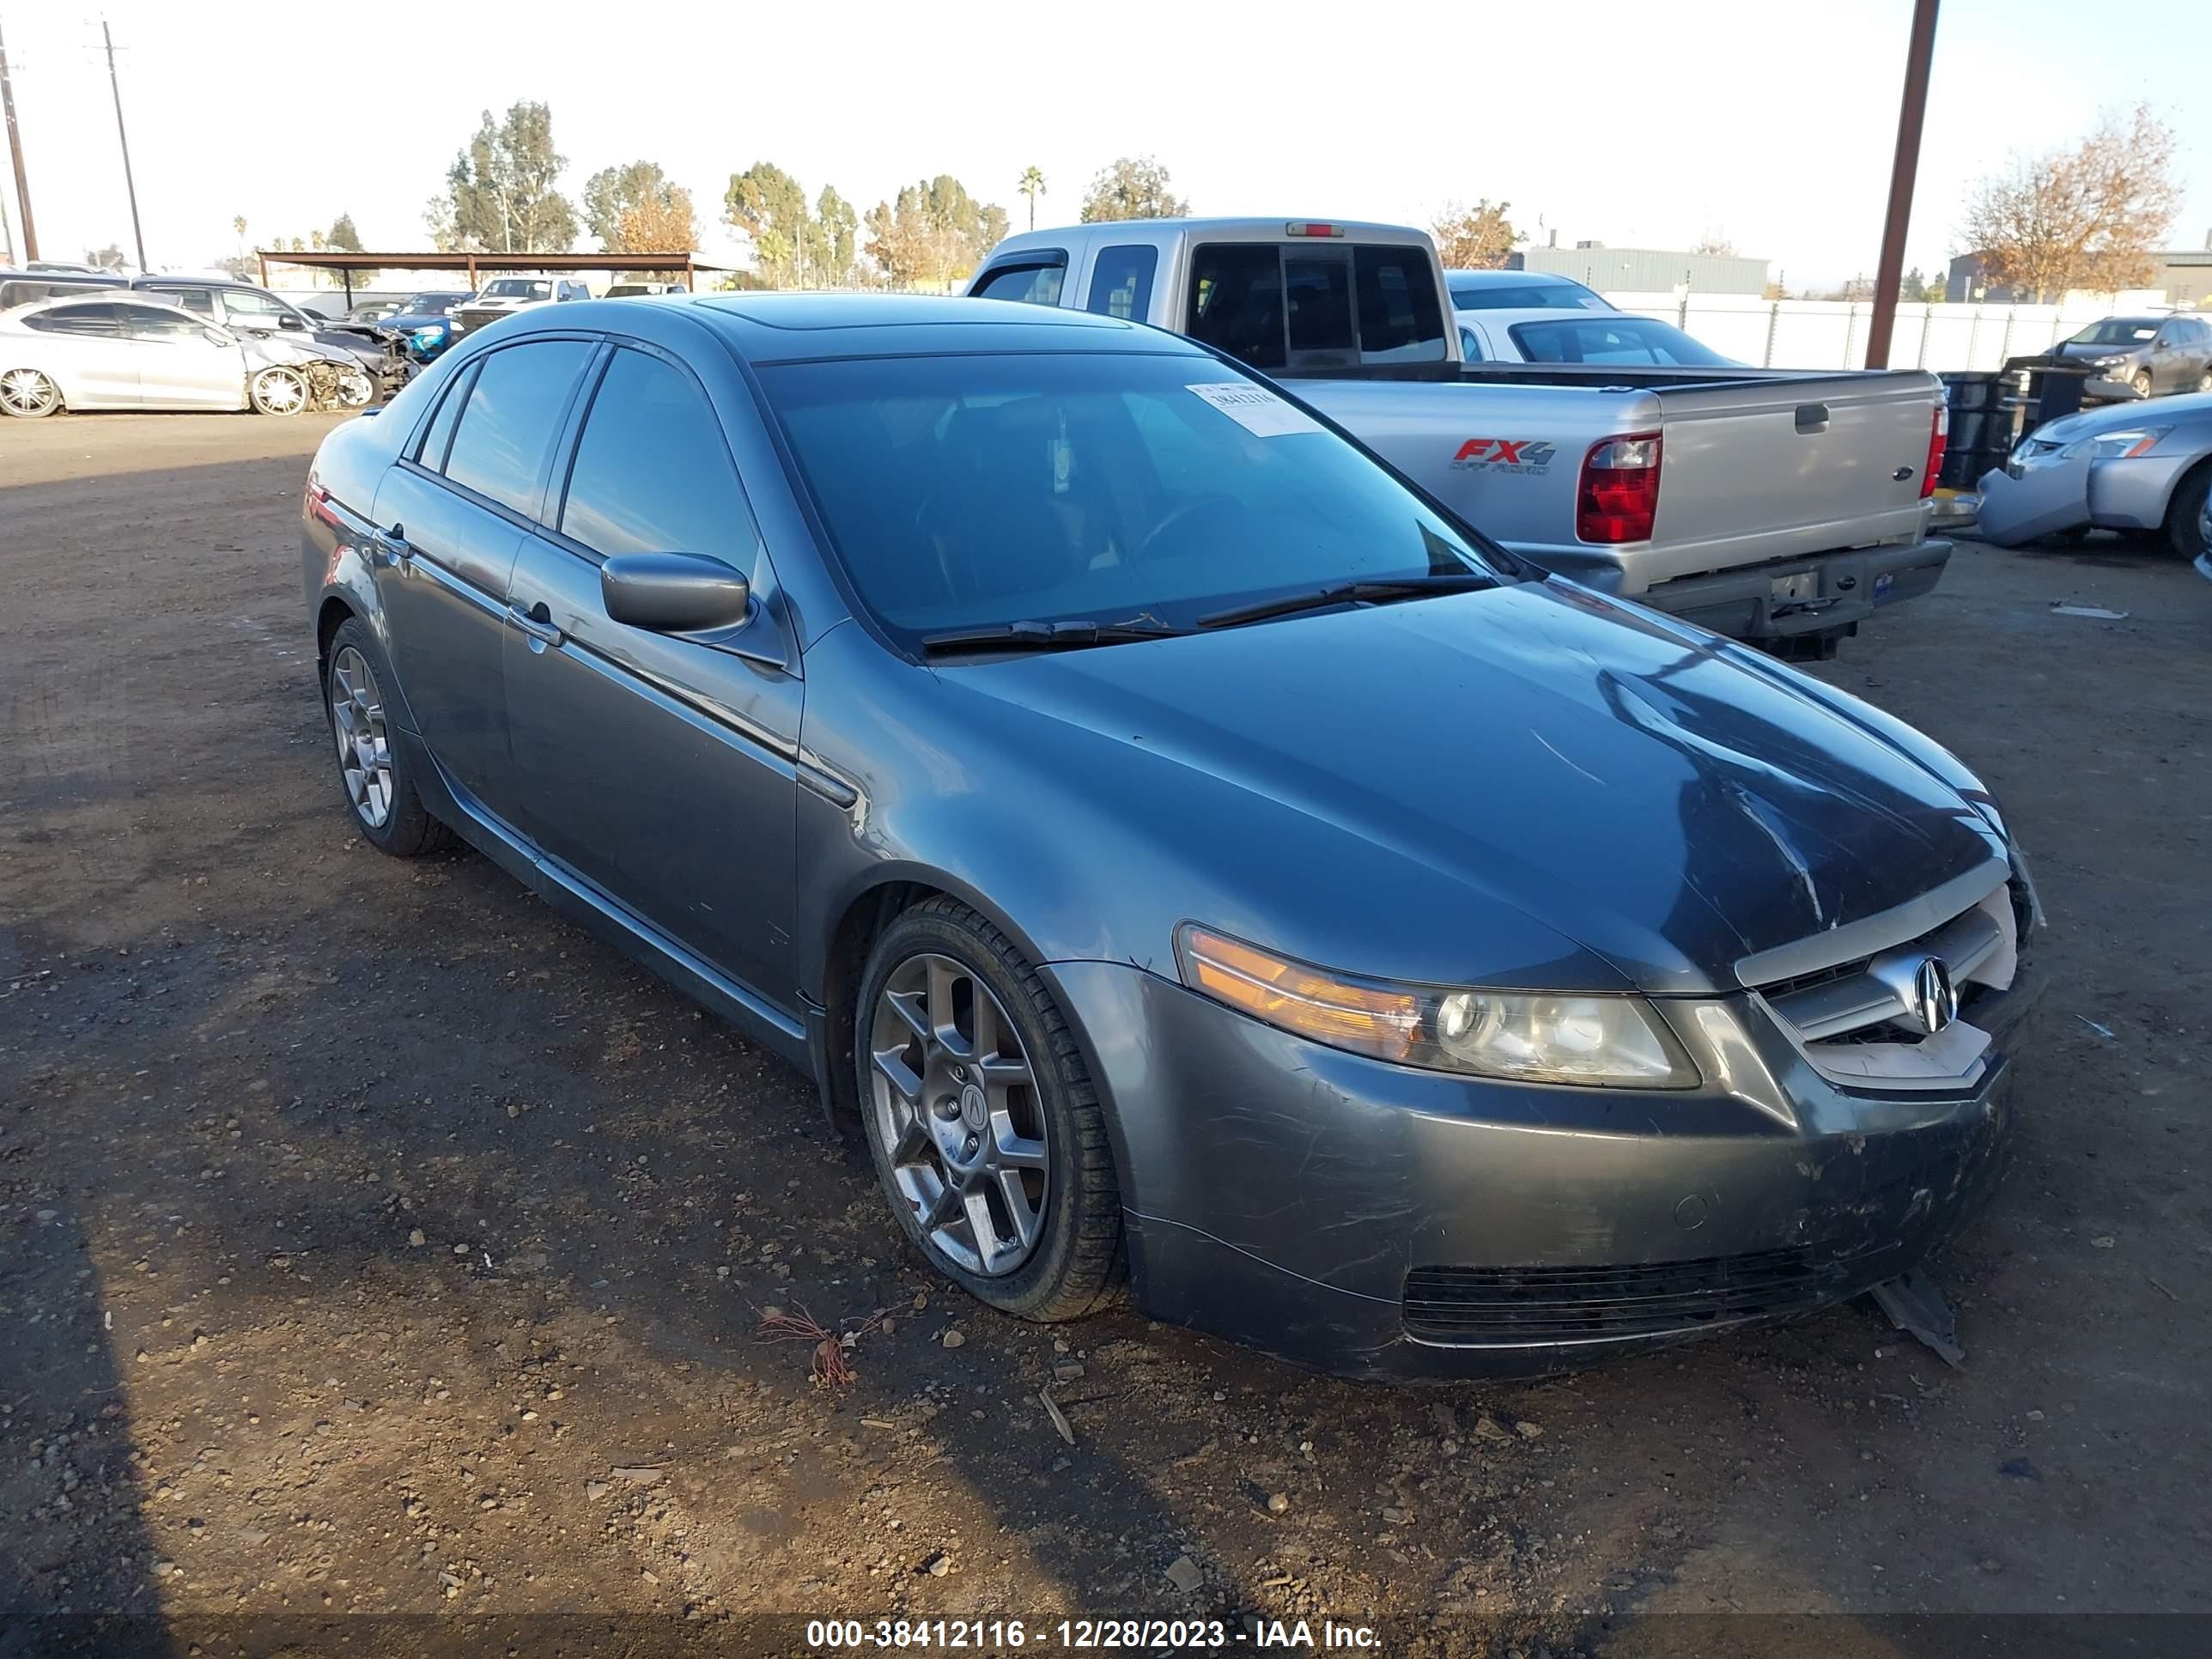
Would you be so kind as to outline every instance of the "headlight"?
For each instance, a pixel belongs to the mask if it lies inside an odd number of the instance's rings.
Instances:
[[[1413,985],[1346,975],[1294,961],[1188,923],[1176,935],[1179,968],[1184,984],[1256,1018],[1321,1043],[1409,1066],[1521,1081],[1653,1088],[1692,1088],[1699,1075],[1656,1012],[1642,997],[1510,991]]]
[[[2094,459],[2132,459],[2147,453],[2173,428],[2170,426],[2144,427],[2085,437],[2067,447],[2062,453],[2068,458],[2087,454]]]

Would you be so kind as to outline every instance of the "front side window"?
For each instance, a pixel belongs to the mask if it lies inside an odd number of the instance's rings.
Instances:
[[[988,273],[969,296],[1049,306],[1058,306],[1065,275],[1064,262],[1003,267]]]
[[[910,647],[933,634],[1028,621],[1138,622],[1178,628],[1237,605],[1355,580],[1485,569],[1476,548],[1365,454],[1259,384],[1210,357],[1102,353],[856,360],[762,367],[761,380],[855,590],[888,631]]]
[[[443,471],[449,479],[530,518],[539,508],[542,471],[574,384],[595,348],[583,340],[535,341],[490,353],[485,359],[461,410]]]
[[[225,312],[231,316],[273,321],[298,316],[295,308],[271,295],[248,289],[222,291],[222,302]]]
[[[563,534],[604,556],[642,552],[682,552],[714,558],[746,574],[753,568],[760,541],[713,409],[690,376],[656,357],[626,349],[617,352],[592,401],[571,469],[559,526]]]
[[[181,315],[175,311],[149,306],[123,304],[116,307],[125,332],[131,338],[143,340],[202,339],[206,325],[190,316]]]
[[[1087,307],[1092,313],[1139,322],[1146,320],[1158,256],[1156,247],[1133,245],[1103,248],[1095,257]]]
[[[158,290],[158,297],[166,302],[178,305],[207,318],[211,321],[216,318],[216,305],[212,292],[204,289],[186,289],[175,290]]]
[[[60,307],[25,318],[26,325],[40,331],[96,337],[114,337],[120,332],[117,316],[118,306],[106,303],[88,303]]]

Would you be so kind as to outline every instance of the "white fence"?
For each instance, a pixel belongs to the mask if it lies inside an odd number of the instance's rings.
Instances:
[[[1770,301],[1750,295],[1613,293],[1606,296],[1622,309],[1674,323],[1713,349],[1749,365],[1805,369],[1863,368],[1865,358],[1872,303],[1791,300]],[[2057,305],[1914,304],[1898,307],[1889,359],[1892,368],[1918,368],[1936,371],[2000,368],[2008,357],[2040,353],[2114,309],[2112,303],[2091,300]]]

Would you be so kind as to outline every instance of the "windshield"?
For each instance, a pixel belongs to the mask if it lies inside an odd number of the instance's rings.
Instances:
[[[1594,291],[1580,284],[1564,279],[1556,282],[1514,285],[1467,284],[1450,288],[1452,302],[1457,309],[1550,309],[1608,311],[1613,307]]]
[[[883,625],[909,647],[922,635],[1027,621],[1075,620],[1183,628],[1225,608],[1352,580],[1486,569],[1472,544],[1364,454],[1273,393],[1213,360],[1192,356],[1050,355],[838,360],[762,368],[758,373],[854,587]]]
[[[452,307],[472,296],[465,294],[446,293],[424,293],[416,295],[404,303],[402,310],[404,314],[426,315],[447,315]]]
[[[2130,347],[2148,343],[2155,337],[2158,323],[2154,319],[2108,319],[2091,325],[2069,340],[2067,343],[2076,344]]]
[[[1509,331],[1525,359],[1534,362],[1711,367],[1731,367],[1731,362],[1670,325],[1653,319],[1618,316],[1515,324]]]
[[[526,298],[536,300],[550,300],[553,292],[550,281],[514,278],[493,280],[483,290],[483,298]]]

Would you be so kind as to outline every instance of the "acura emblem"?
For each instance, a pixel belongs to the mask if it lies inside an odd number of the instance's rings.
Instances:
[[[1954,1020],[1957,1013],[1957,994],[1947,962],[1932,955],[1922,960],[1914,975],[1912,1012],[1925,1030],[1931,1035],[1942,1031]]]

